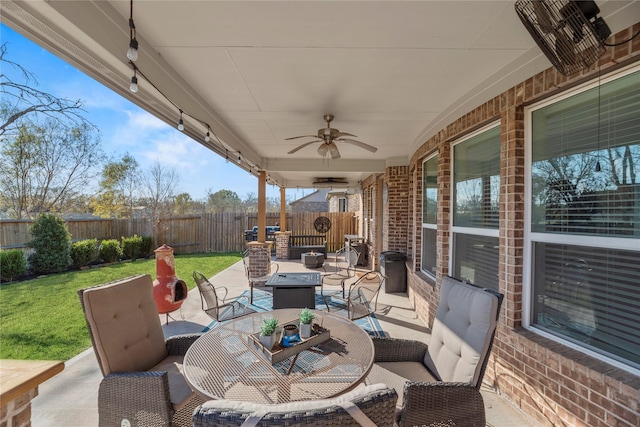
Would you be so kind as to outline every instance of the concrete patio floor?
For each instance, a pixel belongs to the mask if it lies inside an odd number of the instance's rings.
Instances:
[[[93,427],[98,425],[97,403],[98,389],[102,377],[92,348],[65,362],[65,368],[61,373],[39,386],[39,395],[32,401],[32,427],[58,427],[62,426]],[[429,328],[420,321],[412,308],[406,295],[401,293],[387,294],[381,291],[376,316],[382,328],[389,336],[429,341]],[[174,319],[165,324],[165,316],[161,315],[165,336],[183,333],[198,332],[211,323],[211,319],[201,310],[198,289],[192,289],[180,310],[171,314]],[[533,427],[537,425],[518,409],[487,386],[483,386],[481,391],[484,399],[487,412],[487,426],[502,427]],[[210,279],[213,284],[227,286],[230,295],[236,296],[248,289],[247,283],[242,262],[238,262]],[[298,261],[278,261],[281,272],[309,271]],[[208,276],[207,265],[202,265],[201,272]],[[190,278],[181,278],[189,283],[194,279]]]

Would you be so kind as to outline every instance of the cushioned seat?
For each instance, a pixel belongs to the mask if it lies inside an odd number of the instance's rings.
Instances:
[[[260,427],[273,426],[311,426],[390,427],[394,425],[394,409],[397,397],[396,391],[383,384],[375,384],[357,389],[332,399],[301,401],[282,404],[260,404],[227,400],[214,400],[206,402],[195,410],[193,416],[193,427],[234,426],[247,425]]]
[[[485,426],[484,404],[479,390],[491,350],[501,303],[503,296],[496,292],[469,284],[450,277],[445,277],[440,288],[440,298],[434,321],[429,345],[418,341],[373,337],[375,349],[375,363],[367,379],[368,383],[384,382],[397,390],[400,395],[397,407],[400,425],[442,425],[443,420],[449,420],[447,425]]]
[[[177,335],[165,340],[156,304],[153,297],[153,284],[150,275],[138,275],[103,285],[79,290],[78,294],[84,311],[95,354],[104,377],[100,384],[98,402],[99,426],[118,426],[126,420],[133,426],[169,426],[182,423],[185,419],[189,419],[194,408],[203,401],[191,391],[182,374],[182,363],[184,355],[189,347],[201,334]]]

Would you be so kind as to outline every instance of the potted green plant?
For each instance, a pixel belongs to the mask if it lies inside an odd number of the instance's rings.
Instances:
[[[309,308],[305,308],[300,311],[299,315],[300,325],[300,335],[303,340],[311,336],[312,322],[314,320],[315,316]]]
[[[270,350],[274,347],[277,341],[277,334],[276,332],[278,324],[278,318],[268,318],[263,320],[260,335],[260,341],[263,346]]]

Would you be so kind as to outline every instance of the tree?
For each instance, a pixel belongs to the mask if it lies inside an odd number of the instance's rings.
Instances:
[[[34,75],[18,64],[7,59],[7,45],[3,43],[0,47],[0,140],[2,144],[0,151],[0,202],[9,213],[17,218],[31,217],[40,213],[59,211],[84,188],[93,176],[93,168],[100,165],[102,154],[96,128],[82,116],[82,101],[70,101],[36,89],[38,82]]]
[[[57,122],[62,125],[70,125],[75,127],[90,124],[82,115],[83,111],[83,103],[79,100],[74,101],[57,97],[51,94],[35,89],[38,84],[35,75],[16,63],[7,59],[7,43],[0,45],[0,90],[2,102],[0,104],[0,137],[6,134],[17,134],[19,129],[25,120],[37,121],[33,117],[46,117]],[[16,75],[22,77],[23,83],[19,82],[17,78],[13,79],[6,73],[13,70]]]
[[[100,185],[100,191],[96,196],[92,198],[90,204],[93,209],[95,214],[104,217],[128,217],[132,216],[133,210],[141,185],[142,179],[138,162],[130,155],[127,153],[118,161],[111,161],[105,164],[102,171]]]
[[[241,211],[243,206],[242,202],[236,193],[230,190],[220,190],[212,194],[209,192],[207,196],[207,209],[213,212],[232,212]]]
[[[194,200],[189,193],[184,192],[179,194],[175,197],[174,204],[174,213],[181,215],[197,213],[204,211],[204,202]]]
[[[41,126],[24,120],[14,137],[6,135],[0,150],[0,196],[4,205],[15,218],[31,218],[43,212],[59,212],[85,189],[96,175],[97,170],[104,157],[96,131],[92,125],[84,124],[74,127],[69,127],[58,121],[48,120]]]
[[[33,238],[27,245],[35,250],[29,257],[29,262],[30,270],[37,274],[59,272],[66,271],[71,262],[70,252],[71,236],[64,221],[60,218],[49,214],[42,214],[32,226],[30,230]]]
[[[162,165],[156,161],[147,172],[144,181],[144,191],[147,207],[149,208],[151,218],[157,219],[171,213],[175,191],[179,181],[179,176],[176,170]]]

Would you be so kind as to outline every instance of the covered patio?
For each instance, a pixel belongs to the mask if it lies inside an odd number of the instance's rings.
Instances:
[[[63,371],[40,386],[38,395],[32,402],[32,426],[37,427],[55,427],[63,425],[76,426],[98,426],[98,388],[102,377],[92,347],[76,357],[68,361]],[[381,290],[378,306],[375,316],[385,334],[389,336],[429,341],[430,331],[418,317],[405,293],[386,293]],[[202,332],[213,320],[202,311],[197,288],[193,288],[180,310],[170,314],[177,320],[171,320],[165,325],[165,315],[160,315],[166,336],[183,333]],[[524,427],[536,425],[532,420],[515,407],[512,403],[501,397],[489,387],[485,386],[481,389],[487,410],[487,425],[495,427],[508,427],[516,425]],[[211,284],[228,287],[230,295],[236,296],[249,291],[242,262],[238,262],[210,279]],[[310,272],[300,261],[277,261],[282,271],[295,272]],[[320,306],[316,308],[324,311],[326,307]],[[338,290],[330,287],[329,292]],[[206,265],[201,268],[206,273]]]
[[[258,195],[264,202],[266,184],[280,187],[283,200],[288,187],[354,188],[361,193],[360,230],[369,254],[369,268],[376,269],[381,252],[395,250],[407,255],[408,297],[385,325],[391,329],[399,324],[416,325],[403,316],[405,308],[423,324],[431,324],[443,277],[448,275],[503,292],[505,298],[485,382],[542,425],[637,426],[640,422],[640,358],[638,332],[628,326],[640,322],[638,283],[640,188],[638,168],[640,121],[640,1],[598,1],[599,14],[612,30],[598,60],[567,76],[551,65],[515,14],[513,1],[335,2],[115,1],[93,2],[59,1],[2,1],[4,22],[169,124],[183,126],[185,135],[258,177]],[[131,62],[124,53],[136,38],[139,58]],[[580,42],[582,27],[564,38]],[[129,89],[133,76],[139,82],[134,94]],[[561,59],[573,61],[575,50]],[[546,33],[559,31],[543,24]]]

